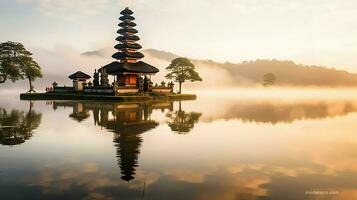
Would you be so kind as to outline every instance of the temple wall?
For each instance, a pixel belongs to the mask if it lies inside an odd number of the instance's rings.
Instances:
[[[129,86],[119,87],[114,91],[113,87],[101,87],[85,86],[87,87],[83,87],[83,91],[82,92],[88,94],[104,94],[108,95],[119,94],[133,93],[137,93],[139,92],[138,88],[135,87],[137,86]],[[79,92],[81,91],[75,91],[75,87],[55,87],[54,93],[68,93]],[[170,93],[172,92],[172,88],[168,87],[153,87],[152,90],[152,92],[157,93]]]
[[[120,94],[131,93],[136,93],[140,91],[136,88],[119,88],[117,89],[116,90],[116,94]]]
[[[84,87],[83,93],[93,94],[114,94],[114,89],[111,87]],[[120,94],[133,93],[137,93],[138,91],[139,90],[135,87],[120,87],[116,89],[115,94]]]
[[[84,87],[83,91],[84,93],[95,94],[113,94],[114,92],[112,87]]]
[[[171,93],[172,92],[170,87],[155,87],[151,90],[154,92],[159,93]]]
[[[70,93],[74,92],[74,88],[72,87],[54,87],[54,92],[57,93]]]

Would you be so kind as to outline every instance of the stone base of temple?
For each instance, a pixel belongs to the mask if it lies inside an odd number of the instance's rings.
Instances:
[[[85,94],[99,94],[112,95],[114,94],[114,90],[113,87],[95,87],[91,86],[93,87],[84,87],[83,92]]]
[[[139,89],[135,86],[118,86],[116,87],[115,87],[114,91],[116,95],[125,94],[132,94],[139,93]]]
[[[160,87],[154,87],[152,90],[152,92],[157,93],[172,93],[172,88],[168,87],[164,87],[158,86]]]
[[[135,86],[117,86],[113,87],[109,86],[84,86],[81,91],[76,90],[75,87],[68,87],[64,86],[62,87],[56,86],[51,90],[47,91],[47,93],[73,93],[94,94],[115,95],[129,94],[148,93],[164,93],[168,94],[169,93],[173,93],[173,89],[172,87],[160,86],[155,86],[151,88],[147,91],[143,91],[138,88]]]
[[[165,93],[161,93],[141,94],[143,95],[135,94],[110,95],[100,94],[95,94],[73,93],[23,93],[19,95],[21,100],[84,100],[107,101],[131,102],[151,101],[152,100],[160,100],[164,99],[176,101],[187,100],[195,100],[197,95],[191,94],[185,94]]]

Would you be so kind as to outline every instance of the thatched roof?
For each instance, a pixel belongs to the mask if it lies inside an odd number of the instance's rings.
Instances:
[[[68,78],[73,79],[79,79],[77,78],[85,79],[89,79],[92,77],[88,75],[81,71],[77,71],[77,72],[69,76]]]
[[[125,72],[144,73],[142,74],[148,73],[150,74],[159,72],[159,69],[151,65],[144,62],[140,61],[136,63],[120,62],[115,61],[103,67],[106,69],[106,70],[108,74],[115,75],[121,74]]]
[[[118,50],[127,49],[135,49],[137,50],[142,48],[143,47],[139,44],[135,43],[133,44],[129,43],[126,43],[122,44],[118,44],[113,47]]]
[[[142,53],[138,52],[118,52],[114,54],[113,55],[112,57],[116,59],[130,58],[139,59],[143,58],[145,56]]]
[[[120,12],[120,14],[125,15],[132,15],[133,14],[133,10],[132,12],[127,6],[123,11]]]
[[[134,35],[129,35],[131,36],[125,35],[127,36],[119,36],[115,39],[120,42],[124,42],[129,40],[130,41],[137,41],[141,39],[139,37]]]
[[[135,29],[131,28],[124,28],[120,29],[116,32],[120,34],[127,33],[131,33],[135,34],[139,32]]]
[[[131,21],[136,19],[132,16],[126,15],[122,16],[118,19],[122,21],[128,20]]]
[[[123,27],[133,27],[137,26],[137,24],[131,21],[126,21],[119,23],[118,26]]]

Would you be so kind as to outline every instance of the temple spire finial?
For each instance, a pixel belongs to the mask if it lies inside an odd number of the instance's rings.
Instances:
[[[141,53],[137,51],[143,47],[135,42],[140,41],[140,38],[135,35],[139,32],[133,27],[137,25],[133,22],[135,19],[132,15],[133,13],[128,7],[121,11],[121,17],[119,18],[121,22],[119,25],[120,29],[116,32],[121,35],[116,38],[116,40],[120,43],[113,47],[119,51],[112,55],[112,57],[118,60],[122,63],[135,63],[140,59],[144,57],[145,56]]]

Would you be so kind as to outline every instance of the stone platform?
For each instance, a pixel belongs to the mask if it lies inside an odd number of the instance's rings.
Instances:
[[[174,93],[166,94],[162,94],[156,93],[144,95],[122,95],[118,96],[114,95],[93,95],[77,93],[23,93],[19,95],[21,100],[95,100],[106,101],[104,100],[113,101],[127,102],[138,101],[148,101],[158,99],[164,99],[177,101],[184,100],[195,100],[197,95],[191,94],[172,94]]]

